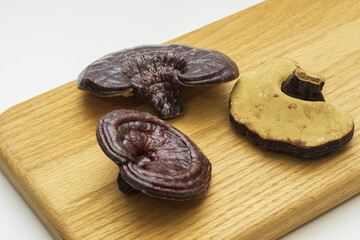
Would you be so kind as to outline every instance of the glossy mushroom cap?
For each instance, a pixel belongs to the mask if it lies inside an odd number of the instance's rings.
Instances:
[[[181,98],[181,86],[196,86],[223,83],[236,79],[239,75],[237,65],[227,56],[215,50],[209,50],[192,47],[180,44],[174,44],[170,45],[147,45],[126,49],[109,54],[97,60],[85,68],[80,74],[78,78],[78,88],[99,96],[129,96],[133,93],[153,106],[157,114],[162,118],[173,117],[181,113],[183,109]]]
[[[141,191],[146,194],[157,197],[176,200],[183,200],[196,198],[204,194],[210,184],[211,174],[211,164],[205,156],[193,142],[189,138],[169,124],[147,113],[124,109],[110,112],[99,120],[97,130],[97,138],[100,146],[106,155],[116,163],[120,169],[118,180],[119,187],[122,192],[126,193],[134,189]]]

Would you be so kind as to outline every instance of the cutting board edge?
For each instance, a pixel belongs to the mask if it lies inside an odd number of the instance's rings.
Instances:
[[[69,235],[66,232],[66,227],[59,218],[55,219],[55,217],[53,222],[49,220],[49,218],[46,213],[46,208],[42,207],[38,197],[34,194],[26,187],[26,181],[24,181],[25,184],[21,184],[21,183],[18,179],[22,176],[27,176],[21,173],[21,166],[14,166],[14,164],[8,164],[11,162],[16,162],[16,158],[11,153],[8,149],[5,141],[3,137],[3,128],[2,121],[5,114],[3,114],[11,111],[11,110],[17,108],[15,107],[27,101],[25,101],[9,108],[0,115],[0,169],[15,188],[31,208],[48,230],[55,239],[65,239],[61,236]],[[54,222],[60,226],[59,228],[56,228]]]
[[[278,232],[274,231],[275,235],[270,234],[268,235],[269,239],[277,239],[282,236],[295,230],[305,224],[311,221],[344,202],[355,196],[360,193],[360,171],[358,171],[358,174],[354,174],[353,177],[348,179],[348,181],[344,181],[335,188],[332,188],[331,191],[322,191],[323,196],[319,197],[316,201],[308,200],[312,203],[307,203],[303,202],[303,206],[299,206],[298,209],[300,209],[297,214],[295,214],[297,220],[292,224],[290,224],[282,231]],[[283,221],[278,223],[280,229],[283,222],[288,220],[285,216]],[[321,203],[321,199],[327,199],[326,203]],[[348,187],[351,183],[352,187]],[[270,226],[270,228],[274,228],[274,226]]]

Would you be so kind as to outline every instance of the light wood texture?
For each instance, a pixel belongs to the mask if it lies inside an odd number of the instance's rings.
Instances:
[[[349,112],[355,120],[355,136],[347,146],[331,155],[313,161],[303,160],[283,154],[262,151],[246,139],[235,132],[228,119],[228,97],[234,82],[218,86],[183,89],[185,111],[182,116],[168,121],[187,135],[202,149],[213,164],[212,183],[206,198],[184,202],[168,201],[137,194],[124,195],[118,191],[116,181],[118,170],[115,164],[106,157],[98,146],[95,136],[97,120],[111,110],[122,108],[129,108],[151,112],[151,108],[135,98],[99,98],[78,90],[74,81],[11,108],[1,115],[0,132],[1,168],[57,239],[132,239],[137,238],[152,239],[187,238],[210,239],[228,238],[243,239],[274,239],[302,224],[359,192],[360,184],[359,122],[360,118],[360,1],[296,1],[284,0],[265,2],[173,40],[168,43],[182,43],[200,47],[217,49],[227,54],[236,61],[241,72],[249,70],[254,66],[270,58],[284,56],[294,59],[310,72],[319,72],[327,78],[324,94],[327,101]]]

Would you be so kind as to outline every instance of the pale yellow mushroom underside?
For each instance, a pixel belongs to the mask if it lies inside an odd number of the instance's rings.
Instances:
[[[277,58],[266,62],[258,66],[251,71],[244,73],[237,82],[232,91],[230,97],[230,113],[237,122],[244,125],[251,131],[259,135],[262,139],[295,143],[303,147],[312,147],[322,145],[335,140],[342,138],[352,130],[353,126],[353,120],[350,114],[325,102],[314,102],[301,100],[288,96],[281,91],[281,85],[292,73],[299,66],[295,61],[284,58]]]

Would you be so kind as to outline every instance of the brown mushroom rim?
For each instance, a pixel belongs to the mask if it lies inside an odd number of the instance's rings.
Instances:
[[[247,136],[250,140],[256,143],[261,148],[265,150],[270,150],[279,152],[283,152],[300,157],[307,158],[312,158],[319,157],[331,152],[336,149],[344,145],[352,139],[354,132],[354,128],[346,135],[342,138],[331,141],[326,143],[326,144],[313,147],[303,147],[300,141],[291,142],[290,138],[287,142],[282,141],[266,140],[260,138],[258,134],[254,133],[248,129],[244,124],[240,124],[233,119],[230,114],[230,120],[233,124],[237,131],[243,135]]]
[[[182,198],[182,199],[191,198],[200,194],[209,186],[211,175],[211,165],[209,161],[193,142],[186,136],[169,124],[147,113],[123,109],[114,111],[109,113],[99,120],[97,131],[97,136],[99,144],[104,152],[109,157],[120,167],[120,172],[123,179],[134,188],[151,195],[173,199]]]
[[[205,193],[208,189],[210,185],[211,174],[207,174],[211,171],[211,165],[207,164],[208,160],[204,155],[201,160],[205,167],[204,170],[206,171],[201,171],[202,174],[191,180],[191,174],[187,174],[187,176],[176,179],[171,179],[179,181],[174,181],[165,185],[163,179],[159,178],[150,183],[146,177],[140,178],[138,177],[139,173],[137,172],[140,168],[136,168],[134,164],[125,164],[120,167],[120,173],[121,178],[125,180],[130,186],[146,194],[156,197],[167,199],[180,200],[193,199],[198,197]]]
[[[318,85],[322,83],[325,83],[325,79],[322,75],[314,73],[312,73],[308,72],[301,68],[296,68],[295,73],[294,73],[300,80]]]
[[[289,59],[281,58],[277,58],[266,62],[258,66],[252,71],[247,72],[243,74],[235,85],[230,96],[230,114],[235,121],[241,124],[264,140],[287,142],[291,142],[295,145],[303,148],[323,145],[329,142],[342,138],[351,132],[354,126],[352,116],[341,109],[337,108],[326,102],[318,101],[307,101],[294,98],[287,95],[281,91],[281,85],[292,73],[299,66],[296,62]]]

